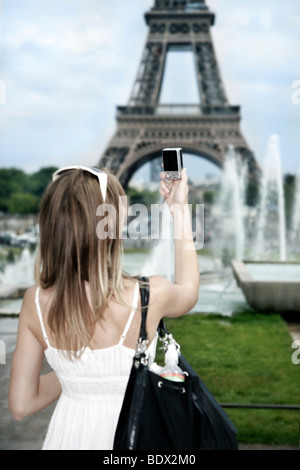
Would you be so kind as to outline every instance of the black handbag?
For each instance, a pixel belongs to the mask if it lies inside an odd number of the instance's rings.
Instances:
[[[149,296],[149,284],[142,284],[140,288],[142,309],[142,317],[140,335],[137,345],[132,367],[123,402],[116,430],[114,441],[114,450],[237,450],[236,429],[224,411],[183,356],[179,355],[179,366],[184,372],[186,377],[184,382],[174,382],[164,378],[148,369],[146,319]],[[158,328],[159,336],[166,346],[171,335],[167,330],[162,319]],[[147,283],[148,279],[144,276],[141,280]]]

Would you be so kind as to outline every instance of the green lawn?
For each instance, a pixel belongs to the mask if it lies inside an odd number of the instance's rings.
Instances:
[[[292,340],[283,319],[277,314],[265,315],[246,311],[230,318],[213,315],[194,314],[176,319],[167,319],[166,323],[169,330],[180,344],[182,352],[220,403],[293,404],[299,404],[300,366],[292,363],[291,356],[294,351],[291,347]],[[230,417],[238,429],[238,442],[243,443],[254,443],[299,445],[299,412],[293,410],[231,409],[226,408],[226,412]]]

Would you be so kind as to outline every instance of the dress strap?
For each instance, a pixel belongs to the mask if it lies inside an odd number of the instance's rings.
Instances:
[[[47,347],[51,347],[47,335],[44,324],[41,310],[39,300],[39,293],[40,287],[37,287],[36,291],[35,300],[36,305],[39,318],[42,331],[44,339],[46,343]]]
[[[132,309],[129,316],[127,323],[123,332],[121,336],[120,337],[119,345],[122,345],[124,342],[126,338],[126,336],[131,325],[136,309],[138,305],[139,284],[139,283],[137,280],[135,287],[134,296],[133,300]]]

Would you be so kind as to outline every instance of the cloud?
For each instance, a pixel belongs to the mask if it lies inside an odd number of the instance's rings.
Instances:
[[[29,169],[36,169],[47,163],[60,165],[62,161],[76,158],[85,159],[94,157],[93,164],[104,149],[115,125],[115,108],[118,103],[122,104],[127,101],[139,58],[136,53],[129,55],[128,51],[135,46],[140,54],[143,44],[136,41],[132,47],[132,38],[140,34],[141,25],[134,29],[133,25],[137,19],[133,14],[128,24],[124,20],[127,6],[119,4],[119,8],[113,12],[112,8],[116,2],[100,2],[75,0],[71,2],[54,0],[40,2],[36,0],[12,0],[5,4],[5,10],[2,16],[2,63],[3,77],[7,92],[7,104],[1,108],[0,125],[3,135],[0,144],[1,165],[14,165]],[[123,41],[128,27],[132,32],[128,42]],[[142,24],[142,13],[138,12],[138,21]]]
[[[257,160],[261,161],[264,157],[269,134],[278,133],[280,137],[283,160],[283,170],[291,172],[295,171],[298,165],[300,138],[296,128],[299,123],[300,106],[291,105],[291,83],[300,76],[300,69],[298,60],[300,44],[299,35],[300,13],[300,3],[293,0],[288,0],[282,4],[267,0],[263,2],[233,0],[225,2],[221,0],[207,0],[207,4],[216,12],[216,25],[211,29],[221,72],[230,103],[241,105],[241,126],[249,146],[254,150]]]
[[[49,26],[48,22],[42,22],[36,23],[32,17],[31,20],[32,24],[24,24],[21,20],[13,21],[12,29],[4,33],[3,41],[8,48],[17,49],[27,44],[31,44],[38,48],[42,48],[47,54],[47,49],[60,50],[75,54],[82,54],[91,51],[96,51],[100,48],[111,47],[115,41],[110,28],[100,14],[93,18],[93,23],[97,24],[97,27],[88,23],[84,26],[80,23],[76,23],[75,19],[64,22],[59,21],[57,24]]]
[[[109,1],[89,0],[8,0],[3,3],[1,22],[1,39],[0,78],[6,85],[6,105],[1,105],[0,124],[2,135],[0,146],[1,165],[14,165],[24,168],[36,169],[47,164],[71,163],[73,159],[95,163],[107,144],[116,126],[115,117],[116,105],[127,103],[134,81],[148,30],[143,17],[144,12],[153,6],[154,0]],[[285,169],[293,168],[299,145],[299,137],[294,123],[300,108],[291,104],[291,82],[300,78],[298,61],[299,39],[298,30],[300,21],[298,1],[286,0],[284,5],[271,1],[207,0],[207,4],[216,11],[216,25],[211,29],[222,76],[231,104],[242,104],[242,127],[249,143],[258,155],[262,155],[268,132],[281,134],[285,158]]]

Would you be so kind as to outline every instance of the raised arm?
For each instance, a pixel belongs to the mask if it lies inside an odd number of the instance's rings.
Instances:
[[[196,303],[198,299],[200,278],[197,254],[193,240],[190,213],[188,205],[188,187],[187,183],[188,179],[186,169],[183,169],[181,173],[181,180],[173,182],[169,182],[164,179],[164,173],[161,174],[162,179],[160,189],[160,194],[164,196],[165,200],[168,205],[173,218],[174,232],[175,258],[175,284],[159,276],[153,276],[151,283],[159,292],[159,296],[163,304],[164,316],[169,317],[174,317],[179,316],[189,311]]]

